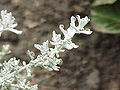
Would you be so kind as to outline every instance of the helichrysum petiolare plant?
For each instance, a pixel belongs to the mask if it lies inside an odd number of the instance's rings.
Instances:
[[[31,85],[28,79],[33,77],[32,71],[33,67],[38,67],[38,66],[47,70],[52,71],[59,71],[60,67],[57,65],[61,65],[63,63],[61,57],[60,59],[59,53],[63,52],[67,49],[68,50],[72,50],[70,49],[76,48],[79,46],[75,44],[72,41],[72,37],[76,34],[81,34],[79,33],[88,34],[88,35],[92,33],[93,32],[88,29],[85,29],[84,26],[91,20],[87,18],[89,17],[82,18],[81,19],[79,15],[75,16],[77,17],[72,16],[70,21],[70,25],[68,29],[65,30],[64,27],[64,25],[59,25],[59,27],[62,32],[64,36],[63,40],[61,37],[61,34],[57,34],[54,30],[53,33],[52,40],[50,41],[46,40],[48,41],[43,42],[43,44],[42,45],[38,44],[34,44],[34,47],[38,49],[39,50],[41,54],[40,54],[37,56],[35,56],[35,53],[31,51],[28,50],[27,53],[28,54],[30,58],[30,61],[27,65],[25,61],[22,62],[22,66],[20,63],[20,60],[18,60],[14,57],[12,58],[8,61],[6,62],[5,60],[4,62],[1,66],[0,75],[0,90],[38,90],[38,85]],[[8,14],[6,10],[2,10],[1,12],[0,27],[0,34],[1,36],[2,32],[6,30],[11,31],[17,34],[21,34],[23,32],[18,30],[14,29],[17,25],[15,21],[15,19],[12,15],[11,12],[9,13]],[[78,26],[75,25],[75,22],[78,21]],[[53,45],[53,48],[49,47],[49,44]]]

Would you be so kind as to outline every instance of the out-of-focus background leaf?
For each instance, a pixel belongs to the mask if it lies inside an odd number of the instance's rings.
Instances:
[[[92,22],[93,28],[97,31],[105,33],[117,34],[120,33],[120,2],[119,0],[114,3],[112,4],[99,5],[94,7],[93,8],[91,12],[92,18],[91,16],[92,20],[91,18]]]
[[[117,0],[92,0],[94,1],[93,6],[96,6],[106,4],[111,4],[115,2]]]

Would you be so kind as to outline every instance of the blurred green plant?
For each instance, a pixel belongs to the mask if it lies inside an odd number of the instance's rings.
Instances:
[[[102,2],[99,4],[98,5],[93,2],[93,6],[94,6],[92,9],[91,13],[91,17],[92,25],[95,30],[103,33],[116,34],[120,34],[120,0],[115,0],[117,1],[113,0],[105,0],[104,1],[103,5],[102,4],[101,6]],[[111,5],[110,2],[107,2],[108,1],[112,1],[111,2]],[[97,1],[99,0],[95,0]],[[103,1],[103,0],[100,0],[102,1]],[[109,3],[107,4],[105,3]]]
[[[117,0],[93,0],[93,6],[96,6],[106,4],[112,4]]]

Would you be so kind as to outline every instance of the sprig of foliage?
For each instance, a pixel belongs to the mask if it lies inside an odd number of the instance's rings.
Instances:
[[[77,45],[72,42],[72,38],[76,33],[78,34],[82,33],[86,34],[90,34],[93,32],[88,29],[84,29],[84,26],[91,20],[87,18],[89,17],[81,18],[80,17],[78,14],[75,19],[74,15],[73,17],[72,15],[71,20],[69,28],[66,30],[64,29],[64,25],[60,25],[59,27],[61,31],[62,31],[64,35],[64,39],[61,39],[61,34],[56,34],[56,33],[54,30],[53,33],[52,41],[49,42],[54,46],[54,48],[50,48],[48,44],[49,44],[48,40],[41,45],[37,44],[34,44],[35,48],[37,48],[39,51],[40,49],[41,55],[38,55],[36,59],[34,59],[34,62],[36,62],[35,66],[39,66],[44,68],[50,71],[56,70],[54,71],[59,71],[59,68],[61,68],[56,65],[60,65],[62,64],[62,60],[63,59],[59,58],[59,54],[60,52],[64,52],[66,48],[67,49],[70,50],[74,48],[76,48],[79,46]],[[77,27],[75,24],[76,18],[78,22],[79,23]],[[33,56],[29,54],[30,58],[31,57]]]
[[[69,28],[65,30],[64,27],[64,25],[60,25],[59,27],[61,31],[62,31],[64,35],[64,39],[61,38],[61,34],[57,34],[54,30],[53,33],[52,41],[50,41],[50,44],[53,45],[53,48],[49,47],[49,42],[48,40],[44,42],[43,43],[42,45],[38,44],[34,44],[34,47],[38,49],[38,50],[42,53],[35,57],[35,53],[31,51],[28,50],[27,54],[30,56],[30,61],[27,65],[25,61],[23,61],[21,65],[20,62],[20,60],[17,60],[15,57],[10,59],[9,61],[4,61],[0,70],[0,89],[3,90],[38,90],[38,89],[37,85],[31,85],[28,79],[31,78],[32,78],[33,75],[32,70],[33,68],[38,66],[48,70],[51,71],[59,71],[60,67],[57,65],[61,65],[63,61],[62,60],[58,54],[65,51],[65,49],[70,50],[79,46],[75,44],[72,41],[72,37],[76,34],[81,34],[79,33],[88,34],[88,35],[92,33],[93,32],[88,29],[85,29],[84,26],[91,20],[87,18],[89,17],[82,18],[81,19],[79,15],[75,16],[77,17],[72,16]],[[17,34],[22,34],[17,32],[21,32],[22,31],[17,31],[13,29],[16,25],[14,22],[15,19],[13,17],[11,13],[7,13],[6,10],[4,11],[2,11],[2,21],[4,21],[4,23],[2,26],[2,24],[0,25],[1,31],[2,33],[5,29],[1,27],[5,26],[4,25],[9,25],[5,27],[6,29],[11,31],[16,33]],[[78,22],[78,26],[75,25],[76,19]],[[6,16],[8,19],[9,20],[5,22]]]

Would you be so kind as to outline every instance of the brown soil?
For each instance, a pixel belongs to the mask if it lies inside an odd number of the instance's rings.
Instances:
[[[110,35],[98,33],[94,31],[92,35],[89,36],[85,35],[76,35],[73,40],[77,44],[80,46],[78,49],[74,49],[70,51],[67,51],[63,54],[61,56],[64,62],[61,68],[60,72],[49,72],[39,68],[35,68],[35,77],[32,81],[32,83],[38,83],[39,85],[39,90],[120,90],[120,39],[120,35]],[[7,43],[11,45],[12,54],[8,55],[3,58],[3,60],[8,60],[9,58],[14,56],[21,59],[22,60],[29,61],[29,59],[25,52],[29,49],[37,53],[39,52],[33,47],[34,42],[35,43],[41,43],[47,40],[50,40],[52,36],[52,31],[56,29],[56,32],[61,33],[58,27],[58,25],[62,23],[63,24],[67,27],[69,23],[69,19],[71,15],[75,15],[79,14],[82,17],[87,16],[85,15],[90,16],[91,3],[90,0],[0,0],[0,10],[5,9],[12,12],[16,19],[19,25],[17,28],[24,31],[22,35],[18,36],[13,33],[9,32],[5,32],[3,33],[1,38],[0,39],[1,45]],[[90,29],[93,26],[89,25]]]

